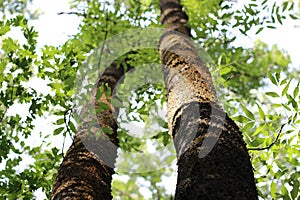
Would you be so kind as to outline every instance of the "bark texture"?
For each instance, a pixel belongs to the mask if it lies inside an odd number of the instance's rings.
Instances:
[[[160,55],[165,75],[165,80],[168,92],[168,125],[173,138],[177,154],[178,163],[178,175],[175,198],[176,200],[187,199],[246,199],[244,200],[258,199],[251,162],[247,149],[242,137],[241,133],[236,125],[227,115],[222,109],[218,102],[216,94],[209,71],[199,56],[190,39],[190,29],[185,25],[189,19],[182,9],[179,0],[160,0],[161,14],[161,22],[167,25],[167,30],[160,40]]]
[[[124,70],[121,65],[119,68],[114,62],[110,67],[106,68],[102,75],[98,79],[97,83],[92,93],[92,104],[95,108],[97,115],[95,116],[91,113],[87,104],[83,110],[84,121],[78,131],[71,146],[68,151],[59,169],[52,191],[51,199],[54,200],[80,199],[99,200],[107,200],[112,199],[111,188],[112,175],[114,174],[114,165],[117,154],[117,149],[119,145],[117,135],[117,125],[114,119],[113,113],[117,112],[110,103],[111,94],[107,95],[104,92],[99,99],[95,99],[97,91],[100,86],[104,87],[105,92],[109,87],[112,92],[118,81],[124,74]],[[112,133],[110,134],[104,134],[100,129],[104,127],[110,129]],[[108,109],[100,110],[97,108],[103,103],[107,105]],[[90,124],[94,122],[94,126]]]

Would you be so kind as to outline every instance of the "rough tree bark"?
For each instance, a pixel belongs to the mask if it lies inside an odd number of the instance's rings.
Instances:
[[[114,88],[119,80],[124,74],[124,70],[121,63],[119,68],[114,62],[110,67],[106,68],[102,75],[98,79],[97,83],[92,93],[93,102],[95,103],[96,117],[91,113],[87,106],[83,109],[86,114],[82,113],[85,117],[81,127],[80,126],[72,144],[63,160],[58,172],[52,191],[51,198],[53,200],[80,199],[88,199],[107,200],[112,199],[111,188],[112,175],[114,174],[114,165],[117,154],[117,149],[119,145],[117,134],[117,125],[114,119],[113,112],[118,112],[111,106],[110,101],[111,95],[106,96],[104,91],[99,100],[95,99],[97,91],[100,86],[103,86],[105,91],[107,91],[107,85],[112,92]],[[108,135],[100,133],[100,137],[94,134],[98,134],[103,127],[109,128],[113,133]],[[98,111],[99,102],[106,104],[110,108]],[[92,128],[91,126],[91,122],[95,124]],[[94,117],[96,123],[92,122]]]
[[[241,133],[236,125],[227,115],[222,109],[218,102],[216,94],[209,71],[198,55],[190,39],[191,34],[190,30],[186,25],[188,18],[182,9],[179,0],[160,0],[161,14],[161,23],[166,25],[168,29],[161,38],[160,43],[160,55],[165,75],[165,80],[167,88],[168,104],[168,122],[169,128],[172,134],[177,154],[178,164],[178,175],[175,198],[176,200],[187,199],[246,199],[258,199],[252,167],[247,149],[242,137]]]

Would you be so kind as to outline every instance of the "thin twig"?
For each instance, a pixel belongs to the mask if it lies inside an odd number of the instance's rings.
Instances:
[[[75,12],[71,11],[72,12],[60,12],[56,14],[60,15],[64,15],[65,14],[70,15],[74,15],[86,17],[86,14],[84,13]]]
[[[257,151],[269,149],[277,142],[281,133],[283,129],[283,127],[287,124],[283,124],[283,126],[282,124],[279,132],[277,136],[273,142],[269,145],[266,147],[258,148],[260,147],[256,148],[246,148],[249,150],[257,150]]]
[[[70,120],[70,116],[72,112],[72,108],[70,108],[64,112],[64,122],[67,129],[67,131],[69,134],[70,135],[71,135],[71,131],[69,127],[68,123]],[[69,111],[71,111],[70,115],[69,113],[69,118],[67,122],[67,116]]]
[[[73,108],[70,108],[64,112],[64,122],[67,129],[67,132],[72,139],[73,140],[74,140],[72,136],[70,128],[68,124],[69,123],[71,119],[70,120],[71,116],[72,113],[73,109]],[[65,135],[63,142],[62,151],[62,155],[64,159],[64,153],[63,151],[65,143],[65,137],[66,137]],[[68,116],[68,120],[67,122],[67,117],[69,111],[70,111],[69,118]]]

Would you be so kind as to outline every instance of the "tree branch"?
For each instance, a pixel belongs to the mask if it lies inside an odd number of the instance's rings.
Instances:
[[[249,150],[255,150],[259,151],[269,149],[277,142],[281,133],[283,128],[286,124],[283,124],[283,126],[282,124],[279,132],[277,136],[273,142],[269,145],[266,147],[258,148],[260,147],[256,148],[246,148]]]
[[[71,15],[75,15],[85,17],[87,17],[85,13],[81,13],[72,11],[70,12],[59,12],[56,14],[61,15],[65,15],[63,14]]]

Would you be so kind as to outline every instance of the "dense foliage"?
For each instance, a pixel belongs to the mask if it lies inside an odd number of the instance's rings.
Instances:
[[[75,102],[76,91],[74,87],[80,68],[88,62],[100,62],[95,53],[102,49],[104,41],[113,36],[135,28],[160,27],[158,1],[140,0],[121,1],[73,0],[71,5],[74,12],[64,14],[75,14],[82,20],[79,26],[79,32],[60,46],[45,46],[40,49],[37,48],[38,33],[29,24],[30,16],[26,9],[27,1],[5,1],[0,2],[2,12],[0,26],[1,47],[0,56],[0,136],[1,140],[0,163],[0,199],[41,199],[35,191],[42,191],[49,197],[52,184],[63,156],[64,138],[71,139],[76,132],[76,125],[73,115],[79,107]],[[199,46],[199,53],[210,67],[221,100],[225,109],[240,126],[251,155],[260,197],[264,199],[296,199],[300,198],[299,185],[300,148],[299,111],[300,102],[299,87],[300,72],[293,68],[288,54],[276,46],[270,47],[262,41],[255,41],[250,49],[236,43],[239,37],[258,34],[266,29],[273,29],[289,20],[297,19],[293,3],[289,1],[249,1],[242,3],[217,0],[183,0],[182,4],[189,17],[189,25],[192,29],[194,42]],[[138,76],[132,76],[125,80],[119,91],[124,109],[123,116],[119,117],[120,124],[138,123],[142,124],[137,137],[122,125],[119,130],[120,144],[123,150],[117,164],[117,175],[113,183],[113,194],[116,199],[145,199],[144,190],[154,199],[170,199],[171,193],[166,190],[165,180],[176,173],[174,152],[166,124],[164,113],[166,98],[161,74],[157,77],[157,70],[138,72],[143,64],[159,62],[157,49],[135,49],[130,65],[135,66]],[[145,153],[153,148],[161,153],[166,147],[171,154],[163,161],[157,158],[157,154]],[[52,129],[39,128],[46,118],[52,125]],[[14,38],[9,35],[13,31],[20,33],[22,38]],[[142,152],[144,156],[137,156]]]

